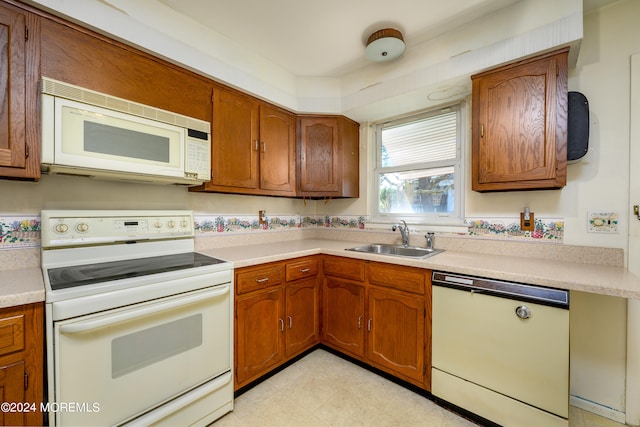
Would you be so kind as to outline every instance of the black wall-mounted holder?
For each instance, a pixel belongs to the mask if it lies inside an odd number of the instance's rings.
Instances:
[[[570,91],[568,94],[568,107],[567,162],[574,163],[582,159],[586,154],[588,150],[589,134],[589,104],[587,99],[583,93]]]

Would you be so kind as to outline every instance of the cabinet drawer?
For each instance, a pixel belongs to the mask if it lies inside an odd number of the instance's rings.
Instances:
[[[264,266],[257,268],[241,269],[236,274],[236,283],[237,293],[240,294],[273,286],[281,284],[283,281],[283,271],[282,264],[276,264],[278,265]]]
[[[326,275],[361,281],[365,281],[365,264],[363,261],[355,260],[350,258],[328,257],[323,260],[323,273]]]
[[[413,269],[409,267],[402,267],[379,263],[371,263],[369,266],[369,283],[375,285],[387,287],[415,293],[423,294],[425,290],[425,285],[427,270]]]
[[[315,276],[318,274],[318,263],[317,258],[312,258],[310,259],[305,259],[293,262],[287,263],[285,267],[285,280],[290,281]]]
[[[24,314],[13,316],[0,319],[0,355],[8,354],[17,351],[23,350],[25,346],[25,338],[24,333],[25,321]]]

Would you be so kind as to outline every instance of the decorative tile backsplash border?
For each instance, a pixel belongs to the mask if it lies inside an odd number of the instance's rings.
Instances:
[[[266,223],[260,224],[256,216],[195,215],[196,233],[201,236],[207,236],[215,233],[232,232],[253,232],[265,230],[277,230],[310,227],[365,229],[368,218],[364,216],[285,216],[279,216],[269,217]],[[466,233],[454,233],[463,236],[502,240],[539,241],[562,243],[564,234],[564,221],[560,219],[534,219],[534,231],[521,231],[520,226],[520,218],[513,218],[468,218],[465,222],[468,228]]]
[[[366,220],[364,216],[333,217],[327,216],[321,216],[317,217],[296,215],[285,215],[268,217],[266,222],[261,225],[257,216],[250,216],[234,215],[230,216],[218,215],[194,215],[195,228],[197,235],[209,235],[213,233],[234,232],[252,232],[264,230],[277,230],[312,227],[331,227],[338,228],[342,227],[364,229]]]
[[[497,239],[520,240],[524,241],[531,240],[562,243],[564,235],[564,220],[560,219],[544,219],[536,218],[534,221],[534,231],[522,231],[520,228],[520,218],[493,218],[473,219],[467,218],[465,222],[469,227],[466,235],[471,236],[477,236],[485,238]]]
[[[0,215],[0,249],[10,248],[36,247],[40,246],[40,237],[41,223],[39,215]]]
[[[317,216],[283,215],[268,217],[266,224],[260,224],[256,215],[226,215],[194,214],[196,236],[213,236],[217,233],[240,232],[254,232],[288,230],[298,228],[317,227],[332,228],[365,229],[369,219],[365,216]],[[465,221],[468,227],[467,233],[457,233],[470,238],[499,239],[530,241],[542,241],[562,243],[564,234],[564,221],[560,219],[544,219],[536,218],[534,231],[520,231],[519,218],[469,218]],[[26,215],[0,214],[0,249],[10,249],[40,246],[40,234],[41,224],[39,215]]]

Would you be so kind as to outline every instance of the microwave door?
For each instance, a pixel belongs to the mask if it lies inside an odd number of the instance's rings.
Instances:
[[[184,177],[183,158],[185,139],[185,132],[183,128],[98,107],[78,103],[64,99],[55,99],[57,109],[55,131],[55,163],[84,168],[141,174]]]

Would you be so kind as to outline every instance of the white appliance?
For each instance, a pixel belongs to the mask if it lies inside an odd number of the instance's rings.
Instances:
[[[43,77],[42,82],[42,170],[50,174],[61,173],[122,180],[191,185],[198,185],[211,179],[211,158],[210,123],[111,96]]]
[[[439,272],[433,272],[432,295],[432,394],[436,397],[505,427],[568,427],[569,405],[569,291]]]
[[[195,252],[193,214],[189,211],[42,211],[42,265],[45,285],[48,385],[48,417],[51,426],[160,425],[207,425],[233,409],[233,264]]]

